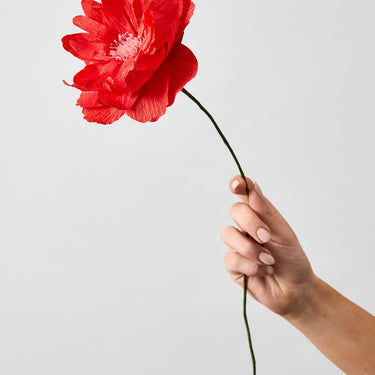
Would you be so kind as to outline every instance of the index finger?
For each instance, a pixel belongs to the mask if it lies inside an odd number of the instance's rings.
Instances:
[[[242,176],[237,175],[231,180],[230,184],[230,188],[233,193],[237,195],[242,201],[246,203],[262,218],[268,219],[278,213],[277,209],[273,206],[271,202],[264,196],[257,184],[253,182],[250,178],[246,177],[247,184],[249,189],[249,196],[247,196],[246,189],[246,184]]]
[[[249,204],[249,197],[247,196],[246,189],[246,185],[245,181],[242,176],[238,175],[231,179],[229,186],[230,185],[231,192],[237,195],[238,195],[241,200],[246,203]],[[250,178],[246,177],[246,180],[249,191],[249,194],[254,188],[254,183]]]
[[[268,199],[264,196],[258,185],[249,178],[245,177],[249,188],[249,198],[246,193],[246,185],[242,176],[235,176],[230,183],[230,188],[233,193],[239,196],[240,199],[245,203],[258,215],[261,220],[271,228],[274,238],[287,238],[294,242],[297,240],[296,236],[290,226]]]

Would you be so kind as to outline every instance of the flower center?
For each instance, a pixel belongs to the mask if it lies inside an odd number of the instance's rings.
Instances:
[[[109,53],[111,57],[117,60],[124,61],[130,58],[135,56],[139,53],[140,49],[143,39],[136,37],[131,33],[127,32],[118,36],[118,40],[116,40],[111,44]]]

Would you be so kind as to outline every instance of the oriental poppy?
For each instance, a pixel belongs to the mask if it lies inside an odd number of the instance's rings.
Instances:
[[[165,113],[168,106],[172,105],[178,92],[196,75],[198,63],[193,53],[181,43],[184,31],[194,12],[194,2],[186,0],[104,0],[100,3],[92,0],[82,0],[82,7],[86,16],[76,16],[72,22],[86,32],[64,36],[62,40],[65,49],[86,63],[86,67],[75,75],[72,86],[82,91],[77,104],[83,108],[84,117],[87,121],[110,125],[125,114],[140,122],[156,121]]]

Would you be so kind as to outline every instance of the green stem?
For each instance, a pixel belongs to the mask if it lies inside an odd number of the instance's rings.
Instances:
[[[246,304],[247,306],[247,275],[244,274],[243,277],[244,282],[243,305],[243,315],[246,327],[247,334],[250,351],[252,360],[253,374],[256,375],[256,361],[251,339],[250,330],[247,317]],[[248,234],[246,232],[246,234],[248,238]]]
[[[227,147],[231,154],[237,166],[242,177],[245,182],[246,188],[246,193],[249,198],[249,189],[247,181],[241,166],[232,148],[221,130],[216,122],[212,116],[204,106],[189,92],[183,87],[182,91],[185,95],[189,97],[193,102],[197,104],[200,109],[205,113],[212,123],[219,134],[222,140]],[[247,275],[244,274],[243,277],[244,282],[243,291],[243,315],[245,323],[247,334],[248,342],[252,360],[253,371],[253,375],[256,375],[256,362],[252,343],[248,321],[247,316],[246,310],[247,298]]]
[[[230,152],[238,168],[241,175],[245,182],[247,196],[249,196],[249,191],[248,184],[241,166],[232,148],[224,135],[216,122],[212,116],[204,106],[190,93],[184,88],[183,87],[182,92],[189,97],[192,101],[196,103],[201,110],[206,114],[211,121],[218,132],[225,145],[226,145]]]

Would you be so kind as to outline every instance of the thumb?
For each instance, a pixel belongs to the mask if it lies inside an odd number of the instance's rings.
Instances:
[[[249,205],[252,210],[257,214],[262,221],[270,227],[272,234],[272,239],[285,243],[292,244],[298,243],[298,239],[292,229],[287,222],[273,205],[263,194],[258,184],[246,176],[246,179],[249,190],[249,198],[246,193],[246,186],[245,182],[241,176],[235,176],[230,183],[231,192],[238,195],[241,200]]]

